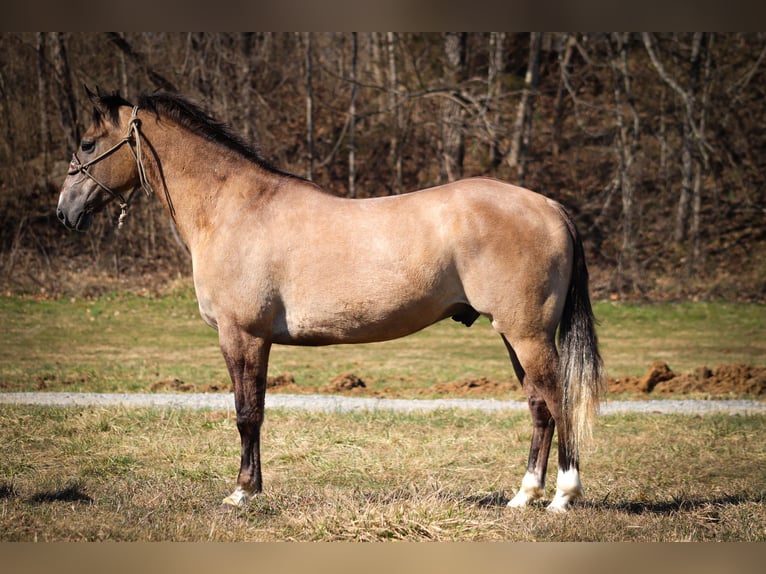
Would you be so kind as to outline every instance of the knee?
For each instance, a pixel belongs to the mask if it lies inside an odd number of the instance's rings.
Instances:
[[[256,409],[242,409],[237,412],[236,419],[237,428],[241,432],[246,432],[258,427],[259,427],[263,419],[262,412]]]

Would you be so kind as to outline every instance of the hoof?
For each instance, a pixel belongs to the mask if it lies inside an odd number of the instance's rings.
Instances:
[[[222,504],[225,507],[232,507],[241,508],[246,507],[251,497],[249,494],[240,487],[237,487],[234,492],[230,495],[223,499]]]
[[[549,505],[545,508],[548,512],[556,514],[562,514],[568,512],[571,507],[571,503],[576,500],[582,498],[582,492],[564,493],[560,491],[557,491],[556,495]]]
[[[520,490],[507,504],[507,508],[523,508],[528,507],[529,503],[540,497],[536,496],[531,496],[523,490]]]
[[[521,487],[515,496],[507,503],[507,507],[512,508],[524,508],[530,503],[542,497],[544,493],[544,486],[532,473],[527,472],[523,478]]]
[[[566,501],[562,501],[558,502],[554,499],[546,508],[546,511],[553,514],[564,514],[568,512],[570,508],[570,504]]]

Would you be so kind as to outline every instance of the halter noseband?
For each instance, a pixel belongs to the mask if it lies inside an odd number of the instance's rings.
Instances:
[[[141,185],[148,197],[154,192],[146,176],[142,156],[140,126],[140,120],[137,116],[139,107],[135,106],[132,110],[132,114],[128,124],[127,134],[113,146],[89,161],[81,163],[75,151],[69,166],[68,174],[73,175],[81,173],[87,176],[119,202],[121,211],[118,222],[118,230],[122,228],[132,194],[126,200],[124,196],[97,179],[89,170],[90,167],[113,153],[126,143],[134,143],[135,148],[129,144],[129,148],[135,160]]]

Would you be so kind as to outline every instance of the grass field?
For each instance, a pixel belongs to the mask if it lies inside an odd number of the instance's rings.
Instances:
[[[148,391],[160,381],[176,379],[198,390],[228,385],[228,377],[218,346],[216,333],[200,320],[192,291],[182,291],[171,297],[111,296],[92,300],[0,298],[0,390]],[[362,378],[369,388],[393,396],[421,396],[434,386],[483,377],[496,381],[511,381],[513,376],[503,343],[484,319],[469,329],[448,319],[410,337],[384,343],[308,348],[276,346],[271,353],[270,374],[293,374],[299,388],[321,388],[338,374],[351,372]],[[677,372],[726,363],[766,364],[766,306],[754,304],[691,303],[642,306],[599,302],[595,306],[603,355],[611,376],[641,375],[654,360],[664,360]]]
[[[161,410],[77,409],[1,406],[0,421],[0,539],[5,541],[188,540],[221,540],[385,541],[389,540],[512,541],[741,541],[766,540],[766,416],[602,416],[582,471],[588,499],[565,516],[549,515],[540,504],[519,512],[505,508],[523,474],[531,429],[527,415],[448,411],[426,414],[308,414],[275,410],[266,417],[263,448],[265,492],[244,510],[222,510],[220,500],[232,490],[238,462],[238,439],[233,413]],[[549,470],[548,499],[555,481],[555,466]]]
[[[428,414],[312,414],[275,410],[268,412],[263,441],[265,492],[245,510],[222,511],[219,501],[233,489],[239,458],[239,442],[233,412],[196,412],[114,408],[72,409],[0,406],[0,540],[195,540],[431,540],[766,541],[766,416],[703,416],[618,415],[601,417],[595,430],[595,442],[582,467],[587,500],[565,516],[548,516],[542,505],[516,512],[504,508],[523,476],[531,430],[526,413],[484,414],[468,411],[444,411]],[[190,291],[171,297],[112,296],[91,300],[0,298],[0,391],[149,391],[165,380],[178,380],[195,390],[229,384],[214,332],[201,322]],[[508,382],[512,376],[503,346],[485,320],[469,329],[448,320],[408,338],[379,344],[317,348],[274,348],[270,373],[291,373],[301,389],[321,388],[339,373],[354,372],[370,387],[393,396],[427,396],[434,385],[481,377]],[[677,371],[726,363],[766,364],[766,307],[757,305],[694,303],[642,306],[601,303],[596,305],[603,356],[612,375],[641,374],[653,360],[665,360]],[[555,482],[555,462],[549,471],[549,499]]]

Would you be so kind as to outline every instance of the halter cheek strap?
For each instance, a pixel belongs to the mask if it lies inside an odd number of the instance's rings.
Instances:
[[[132,196],[132,191],[127,201],[123,195],[109,187],[94,176],[88,168],[112,154],[126,143],[131,144],[129,148],[135,160],[141,186],[148,197],[154,192],[147,178],[143,161],[140,128],[140,120],[137,116],[139,107],[133,107],[126,135],[114,145],[96,157],[84,163],[80,162],[76,152],[73,155],[69,168],[68,174],[73,175],[81,173],[89,178],[118,201],[121,211],[118,221],[118,230],[122,228]]]

